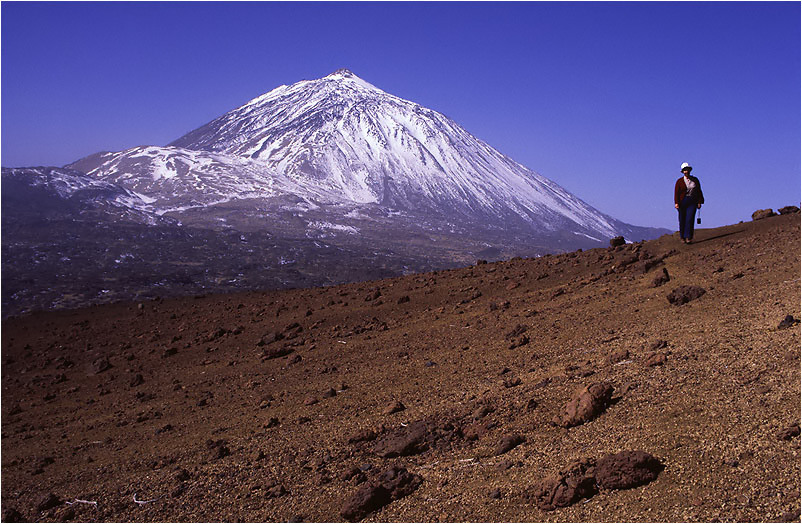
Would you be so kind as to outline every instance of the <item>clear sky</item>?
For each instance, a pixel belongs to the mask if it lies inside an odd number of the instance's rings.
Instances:
[[[681,162],[691,162],[704,188],[703,228],[749,220],[754,209],[800,204],[800,2],[648,2],[378,3],[2,2],[2,136],[2,166],[63,165],[100,150],[116,151],[140,145],[162,145],[279,85],[323,76],[344,67],[383,90],[443,113],[501,152],[558,183],[600,210],[632,224],[677,228],[672,193]]]

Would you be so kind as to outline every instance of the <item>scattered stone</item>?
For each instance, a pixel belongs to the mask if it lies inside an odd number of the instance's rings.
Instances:
[[[593,477],[594,461],[589,459],[584,461],[579,461],[572,464],[565,470],[556,475],[542,480],[535,486],[534,493],[535,502],[540,509],[546,511],[552,511],[560,507],[567,507],[584,498],[589,498],[597,493],[595,478]]]
[[[491,407],[484,405],[478,408],[473,412],[472,416],[474,420],[478,420],[490,414],[494,411]]]
[[[92,362],[91,369],[92,374],[98,374],[103,372],[111,368],[112,366],[106,357],[101,357]]]
[[[375,291],[369,294],[365,297],[365,301],[367,302],[378,299],[378,298],[382,296],[382,295],[379,289],[376,289]]]
[[[361,520],[368,515],[393,501],[404,497],[415,491],[424,480],[418,475],[412,474],[402,467],[394,467],[383,472],[375,482],[360,487],[354,495],[347,500],[340,514],[345,519],[349,521]]]
[[[503,300],[505,301],[495,301],[490,303],[489,308],[490,312],[495,311],[499,309],[504,310],[508,309],[509,308],[511,304],[508,300]]]
[[[602,382],[579,390],[563,409],[562,418],[554,420],[557,424],[567,428],[583,424],[595,418],[605,410],[610,403],[614,388],[610,383]]]
[[[284,335],[278,332],[270,332],[265,335],[261,337],[260,341],[256,345],[262,347],[260,346],[268,345],[281,340],[284,339]]]
[[[628,350],[625,347],[616,351],[609,356],[608,361],[613,364],[629,359],[630,355]]]
[[[606,489],[627,489],[646,484],[656,479],[664,467],[657,458],[643,451],[624,451],[617,454],[608,455],[599,460],[595,470],[596,482],[599,487]]]
[[[800,319],[795,319],[792,315],[788,315],[778,324],[778,329],[785,329],[793,326],[800,323]]]
[[[489,429],[489,424],[478,422],[474,422],[466,427],[464,430],[464,437],[469,441],[473,441],[478,440],[486,434],[490,428]]]
[[[410,302],[410,297],[407,295],[405,295],[398,298],[397,304],[402,304]]]
[[[264,350],[261,356],[262,360],[268,360],[282,357],[294,352],[294,349],[288,346],[284,346],[280,347],[269,348]]]
[[[752,215],[752,220],[759,220],[771,217],[776,216],[776,215],[772,209],[763,209],[761,210],[756,210]]]
[[[311,406],[316,404],[320,401],[314,396],[308,396],[304,401],[304,405],[309,406]]]
[[[616,247],[620,246],[625,245],[625,238],[622,236],[617,236],[610,239],[610,247]]]
[[[501,490],[498,488],[494,488],[496,489],[491,490],[488,495],[490,499],[496,499],[496,500],[501,498]]]
[[[173,348],[169,348],[165,349],[161,356],[161,358],[167,358],[176,354],[177,354],[178,350],[177,348],[171,347]]]
[[[142,375],[141,374],[136,374],[132,379],[131,378],[130,387],[136,387],[144,383],[144,379]]]
[[[496,456],[504,454],[510,451],[519,445],[525,442],[525,438],[521,435],[517,434],[513,434],[509,435],[505,435],[497,446],[494,452]]]
[[[784,429],[777,435],[780,440],[787,440],[785,441],[791,440],[795,437],[800,436],[800,423],[797,422],[788,427]]]
[[[518,377],[512,377],[514,378],[509,378],[504,380],[502,384],[506,388],[512,388],[517,386],[521,384],[522,382],[520,378]]]
[[[531,341],[527,335],[522,335],[512,340],[508,348],[512,350],[522,346],[526,345]]]
[[[652,352],[647,355],[645,363],[646,367],[653,367],[662,365],[666,363],[667,359],[667,354],[660,352]]]
[[[187,470],[183,468],[178,468],[175,473],[174,476],[175,480],[181,482],[189,480],[191,477],[190,473]]]
[[[2,510],[2,522],[17,523],[22,523],[27,521],[16,509],[7,507]]]
[[[52,493],[48,493],[40,498],[37,504],[37,511],[42,512],[59,506],[62,502],[59,497]]]
[[[496,469],[499,471],[505,471],[513,467],[516,464],[511,460],[505,460],[496,465]]]
[[[798,522],[800,518],[800,509],[796,509],[784,513],[779,519],[783,522]]]
[[[790,214],[794,213],[798,213],[800,212],[800,208],[796,206],[790,205],[792,206],[785,206],[781,208],[778,209],[779,214],[782,215]]]
[[[674,305],[682,305],[691,301],[699,298],[705,294],[706,290],[698,286],[692,286],[684,285],[676,288],[666,296],[669,302]]]
[[[528,327],[522,324],[518,324],[504,336],[509,339],[513,339],[523,334],[527,331]]]
[[[668,342],[664,340],[660,339],[659,339],[654,342],[650,345],[650,350],[654,351],[665,348],[668,346]]]
[[[399,401],[394,401],[385,408],[382,413],[385,415],[390,415],[402,411],[406,409],[405,405]]]
[[[227,446],[227,442],[224,440],[211,440],[211,439],[207,441],[207,447],[211,452],[211,457],[213,460],[217,459],[221,459],[231,454],[230,450]]]
[[[287,489],[283,485],[279,484],[275,484],[267,489],[266,496],[269,498],[277,498],[285,495],[289,493]]]
[[[348,443],[355,443],[375,440],[378,436],[377,432],[369,429],[365,429],[348,439]]]
[[[651,287],[659,287],[666,283],[670,281],[670,277],[667,268],[663,267],[661,272],[653,279]]]
[[[65,522],[73,520],[76,516],[76,512],[74,506],[67,506],[69,507],[62,508],[56,512],[55,516],[56,520],[61,522]]]
[[[324,398],[331,398],[335,396],[337,394],[333,387],[324,392],[322,396]]]
[[[376,454],[383,458],[392,458],[402,456],[408,456],[420,453],[429,448],[425,440],[427,430],[425,424],[421,422],[417,422],[401,429],[376,443],[373,449]]]

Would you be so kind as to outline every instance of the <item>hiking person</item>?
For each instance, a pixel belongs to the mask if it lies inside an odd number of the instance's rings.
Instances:
[[[699,180],[695,177],[691,175],[692,167],[685,161],[681,166],[682,177],[677,180],[675,185],[674,196],[675,207],[678,211],[679,219],[679,230],[681,239],[686,245],[692,242],[694,231],[694,220],[696,212],[704,202],[704,198]]]

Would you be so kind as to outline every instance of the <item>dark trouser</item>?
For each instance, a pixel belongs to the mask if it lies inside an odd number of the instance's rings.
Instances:
[[[681,239],[692,239],[694,232],[694,220],[697,207],[695,200],[687,196],[681,201],[679,208],[679,230]]]

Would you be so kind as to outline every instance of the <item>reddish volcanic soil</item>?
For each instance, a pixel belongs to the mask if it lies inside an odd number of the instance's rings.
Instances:
[[[520,259],[392,279],[326,288],[187,298],[36,314],[2,322],[2,521],[337,521],[362,518],[367,521],[754,521],[800,520],[800,217],[794,214],[697,232],[696,244],[686,246],[670,235],[649,242],[534,259]],[[664,268],[671,280],[656,287]]]

